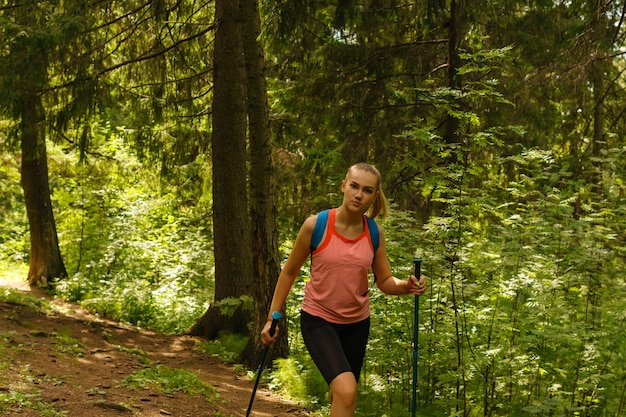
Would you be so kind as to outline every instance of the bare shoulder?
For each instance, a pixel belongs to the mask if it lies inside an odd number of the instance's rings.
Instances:
[[[300,229],[300,233],[307,233],[311,236],[313,232],[317,221],[318,216],[316,213],[315,215],[309,216],[303,223]]]
[[[297,235],[292,253],[296,252],[304,254],[309,252],[313,233],[317,219],[317,215],[314,215],[307,218],[302,224]]]

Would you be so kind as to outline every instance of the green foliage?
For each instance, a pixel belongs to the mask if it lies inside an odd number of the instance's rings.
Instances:
[[[216,307],[220,309],[220,313],[227,317],[231,317],[239,309],[252,310],[254,306],[254,302],[253,298],[248,295],[244,295],[236,298],[228,297],[218,301],[213,304]]]
[[[4,153],[0,153],[0,225],[0,265],[5,263],[16,264],[23,262],[29,258],[29,250],[28,227],[25,210],[22,209],[24,203],[23,194],[20,185],[19,162],[16,158],[10,156]]]
[[[122,149],[108,145],[120,162],[94,161],[93,165],[81,165],[57,149],[51,151],[51,170],[57,169],[65,174],[53,182],[55,203],[58,207],[57,223],[70,277],[58,283],[55,288],[57,294],[71,301],[77,301],[92,311],[101,313],[112,318],[169,333],[179,333],[187,329],[206,309],[212,294],[212,260],[211,246],[204,219],[178,199],[173,187],[155,177],[148,167],[144,167]]]
[[[201,381],[197,374],[186,370],[169,368],[163,365],[157,365],[139,371],[126,377],[120,382],[120,386],[138,390],[146,388],[155,389],[162,393],[168,393],[183,392],[189,394],[198,394],[203,395],[208,402],[214,402],[220,397],[215,388],[208,386]]]
[[[4,287],[0,289],[0,301],[12,304],[28,306],[35,311],[46,312],[51,310],[50,302],[46,300],[11,288]]]
[[[32,393],[25,393],[18,391],[10,390],[6,392],[0,392],[0,413],[9,415],[15,408],[31,410],[37,413],[38,416],[47,417],[63,417],[68,414],[64,411],[59,411],[55,409],[49,404],[41,400],[41,396],[39,391]]]
[[[35,378],[29,365],[22,365],[18,371],[12,373],[13,379],[12,383],[8,389],[4,389],[0,391],[0,414],[11,415],[22,413],[26,410],[30,410],[39,416],[50,417],[59,417],[68,415],[66,411],[58,411],[48,402],[41,399],[41,390],[34,390],[31,392],[26,392],[19,387],[25,382],[32,382]],[[59,382],[55,378],[52,383]],[[45,378],[50,379],[47,375]]]
[[[295,352],[288,358],[275,360],[272,372],[266,375],[270,387],[279,391],[286,397],[299,402],[304,405],[310,408],[315,408],[328,403],[327,394],[328,389],[327,384],[311,359],[306,353],[301,350]]]
[[[53,337],[54,335],[56,346],[56,350],[59,352],[65,353],[75,357],[84,357],[85,348],[79,339],[78,339],[70,335],[67,330],[62,329],[54,333]]]
[[[121,352],[123,352],[132,356],[138,360],[140,362],[145,365],[150,365],[151,363],[146,352],[138,348],[128,348],[117,344],[116,348]]]
[[[437,391],[464,386],[463,406],[470,409],[479,405],[466,392],[486,392],[479,406],[504,414],[515,413],[525,407],[524,398],[551,398],[564,404],[582,403],[586,412],[607,407],[617,393],[603,392],[616,387],[610,383],[614,368],[605,364],[613,362],[614,342],[603,338],[609,328],[623,321],[622,313],[615,314],[613,303],[616,289],[613,283],[620,280],[613,271],[614,253],[607,238],[615,233],[614,225],[607,225],[599,214],[577,219],[571,217],[578,190],[570,188],[568,183],[558,184],[558,162],[548,153],[531,149],[514,157],[520,176],[508,183],[500,206],[494,198],[498,190],[505,191],[500,182],[478,181],[466,175],[462,187],[452,188],[446,193],[450,219],[435,218],[426,226],[424,240],[449,249],[440,256],[435,252],[425,258],[425,264],[437,268],[439,280],[430,282],[436,296],[425,305],[428,321],[425,325],[425,385],[420,391],[426,400]],[[584,400],[591,391],[594,402]],[[442,369],[438,364],[447,363],[450,369]],[[458,396],[458,389],[446,395]],[[568,405],[567,414],[576,411]],[[605,293],[605,285],[612,289]],[[597,377],[607,372],[606,378]]]
[[[218,357],[224,362],[234,364],[239,358],[247,342],[248,338],[237,334],[223,334],[215,340],[209,341],[203,341],[197,342],[197,351],[203,353]]]

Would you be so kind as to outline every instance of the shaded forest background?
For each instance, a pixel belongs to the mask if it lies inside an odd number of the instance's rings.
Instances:
[[[212,339],[234,332],[251,337],[239,360],[250,367],[259,362],[258,330],[282,260],[304,217],[340,202],[339,185],[349,164],[364,160],[379,167],[393,212],[383,223],[395,276],[409,275],[412,258],[418,253],[431,286],[421,300],[418,396],[421,416],[622,416],[626,410],[626,334],[625,330],[626,174],[626,3],[618,1],[493,1],[313,0],[83,1],[5,1],[0,4],[0,261],[2,275],[28,279],[32,285],[51,285],[57,295],[112,318],[169,333],[194,332]],[[408,415],[411,381],[413,299],[388,297],[372,292],[372,330],[357,414],[376,417]],[[267,381],[276,389],[323,413],[327,390],[303,348],[298,331],[298,307],[307,273],[305,268],[288,302],[284,336],[273,351],[275,366]]]

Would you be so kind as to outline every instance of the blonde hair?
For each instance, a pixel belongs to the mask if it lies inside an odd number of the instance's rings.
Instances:
[[[387,201],[382,189],[382,177],[377,168],[370,164],[362,162],[353,165],[349,168],[346,177],[354,170],[359,170],[368,172],[376,176],[377,182],[376,186],[378,195],[377,197],[370,206],[365,213],[368,217],[375,218],[379,216],[383,219],[388,213],[388,206]]]

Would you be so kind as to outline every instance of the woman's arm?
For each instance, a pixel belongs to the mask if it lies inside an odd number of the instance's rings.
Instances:
[[[426,289],[426,280],[423,276],[419,279],[411,274],[408,280],[402,280],[393,276],[388,259],[384,234],[382,227],[378,226],[379,230],[380,240],[379,246],[374,258],[373,271],[376,277],[376,283],[379,289],[386,294],[393,295],[411,294],[416,295],[422,295]]]
[[[264,344],[271,344],[276,340],[278,333],[278,326],[272,338],[269,334],[269,330],[271,323],[271,313],[275,311],[281,311],[295,280],[299,273],[302,266],[310,253],[311,238],[317,218],[316,214],[306,219],[302,225],[299,231],[290,254],[280,273],[275,289],[268,316],[268,320],[261,333],[261,337]]]

